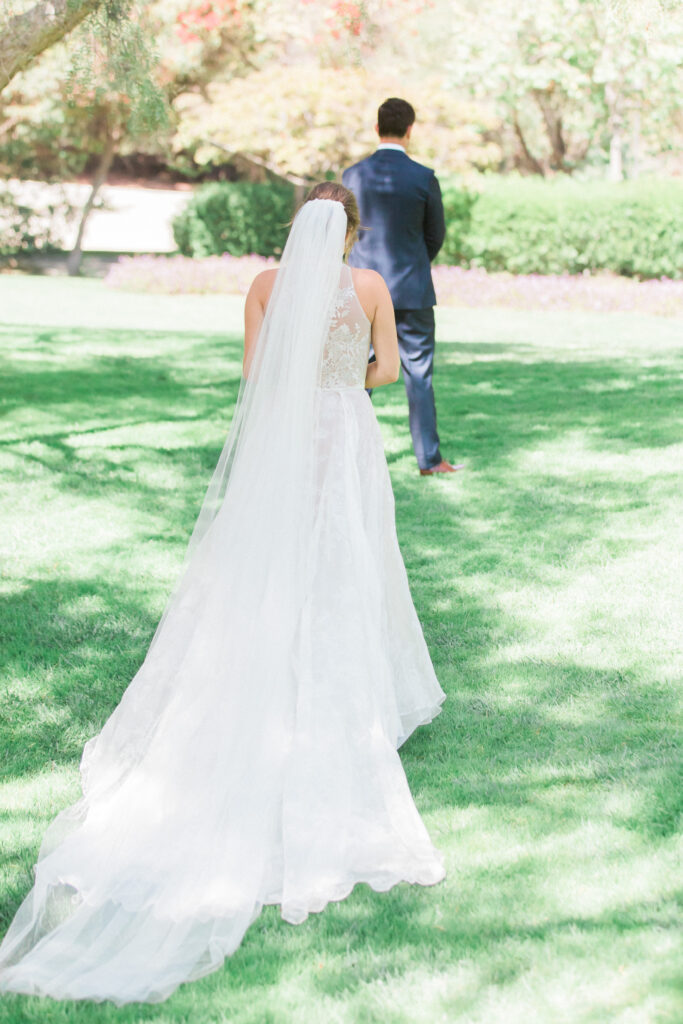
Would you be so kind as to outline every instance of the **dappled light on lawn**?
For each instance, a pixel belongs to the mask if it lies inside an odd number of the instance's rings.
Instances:
[[[682,541],[676,468],[681,464],[679,321],[643,315],[468,310],[440,311],[435,382],[444,454],[468,467],[454,479],[419,478],[412,453],[403,388],[391,386],[375,398],[396,496],[399,537],[418,612],[447,701],[435,724],[414,734],[400,752],[411,788],[435,844],[446,853],[448,875],[442,886],[426,891],[404,885],[379,896],[365,887],[294,929],[267,907],[222,971],[177,991],[163,1006],[97,1007],[97,1021],[193,1021],[420,1024],[463,1019],[478,1024],[673,1020],[678,1006],[675,979],[682,946],[675,900],[681,784],[678,768],[682,616],[675,553]],[[45,824],[78,793],[77,767],[83,743],[101,727],[145,655],[227,430],[240,376],[240,312],[199,298],[125,295],[93,282],[48,282],[54,297],[65,288],[53,323],[0,326],[2,522],[0,746],[3,752],[0,792],[0,917],[5,928],[30,884],[31,869]],[[92,1020],[92,1007],[7,997],[0,1004],[0,1022]],[[42,281],[21,281],[23,308],[37,307]],[[120,326],[109,325],[112,298]]]

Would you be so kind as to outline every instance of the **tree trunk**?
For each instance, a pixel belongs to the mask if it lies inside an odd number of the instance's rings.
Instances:
[[[112,135],[107,140],[91,184],[91,190],[82,212],[75,244],[67,259],[67,271],[70,276],[77,276],[80,271],[82,256],[82,243],[86,224],[101,186],[106,181],[117,146],[117,139]]]
[[[623,181],[623,119],[621,111],[620,95],[613,83],[607,82],[605,88],[605,97],[608,109],[607,127],[609,135],[609,160],[608,179],[613,182]]]
[[[542,165],[530,151],[527,144],[516,112],[513,113],[513,127],[520,146],[522,159],[521,163],[524,168],[532,173],[538,174],[544,177],[546,172]]]
[[[630,172],[630,177],[636,179],[639,177],[641,168],[641,116],[640,111],[637,107],[633,113],[631,137]]]
[[[99,6],[102,0],[42,0],[25,12],[11,16],[0,29],[0,91],[4,88],[18,72],[24,68],[38,55],[65,36]]]
[[[623,162],[622,139],[620,126],[615,126],[612,130],[610,138],[609,161],[609,170],[608,177],[611,182],[618,182],[623,180]]]
[[[534,95],[544,121],[546,132],[551,148],[550,167],[555,170],[562,171],[567,171],[565,162],[566,152],[566,145],[563,134],[562,114],[556,110],[552,101],[546,93],[540,90],[535,90]]]

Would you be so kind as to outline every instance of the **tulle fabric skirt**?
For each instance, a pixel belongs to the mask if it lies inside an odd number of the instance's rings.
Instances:
[[[222,535],[222,510],[194,555],[141,668],[100,734],[86,744],[81,765],[83,797],[51,823],[40,851],[34,887],[21,906],[0,949],[0,990],[123,1002],[164,1000],[179,984],[213,971],[234,951],[264,904],[280,904],[283,919],[295,925],[362,882],[381,892],[402,881],[430,885],[444,877],[442,857],[433,846],[413,801],[396,749],[416,727],[435,717],[445,696],[436,679],[413,605],[395,531],[393,497],[379,430],[370,401],[362,388],[318,391],[315,477],[318,497],[308,551],[306,598],[298,608],[288,606],[288,587],[275,568],[269,579],[253,581],[232,571],[233,559]],[[273,508],[272,529],[278,531],[277,508]]]

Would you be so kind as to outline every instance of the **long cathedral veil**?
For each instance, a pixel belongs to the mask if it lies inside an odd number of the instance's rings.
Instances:
[[[128,699],[136,701],[137,731],[154,728],[165,707],[175,679],[167,657],[176,645],[168,634],[186,641],[200,615],[199,604],[206,595],[198,581],[220,567],[231,596],[239,599],[241,622],[240,647],[263,618],[264,601],[274,602],[277,606],[270,622],[277,622],[283,647],[296,624],[293,620],[305,597],[307,567],[305,554],[313,527],[316,394],[324,345],[340,280],[347,223],[342,203],[318,198],[304,204],[294,219],[256,343],[248,376],[242,379],[230,430],[191,535],[180,580],[165,609],[137,682],[99,735],[86,745],[81,766],[84,784],[95,783],[94,763],[106,760],[108,767],[100,782],[123,770],[131,747],[129,720],[118,713]],[[156,649],[164,637],[158,671],[143,671],[154,666]],[[278,639],[272,632],[266,641],[275,654]],[[218,628],[233,635],[234,623],[221,623]],[[226,653],[234,661],[238,653],[234,648]],[[125,727],[119,743],[119,722]],[[255,645],[265,640],[255,634]]]
[[[321,359],[340,279],[347,221],[343,206],[335,200],[314,200],[304,204],[293,223],[258,339],[248,379],[243,381],[231,429],[197,521],[180,581],[168,604],[143,664],[99,734],[86,744],[81,764],[82,798],[55,818],[46,833],[37,862],[34,887],[21,905],[0,948],[0,989],[69,998],[162,999],[179,983],[212,970],[237,946],[283,868],[271,859],[281,845],[284,768],[297,710],[297,687],[307,672],[306,595],[311,572],[310,543],[315,527],[315,420]]]
[[[281,259],[247,380],[243,380],[229,436],[210,485],[189,546],[190,555],[203,538],[228,493],[238,493],[244,519],[253,525],[262,501],[274,494],[283,516],[300,513],[305,481],[309,473],[315,389],[319,379],[321,358],[336,293],[339,287],[347,220],[341,202],[318,198],[303,205],[295,219]]]

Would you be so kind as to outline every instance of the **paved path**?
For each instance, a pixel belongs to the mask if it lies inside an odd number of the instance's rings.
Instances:
[[[172,220],[186,205],[192,193],[188,190],[151,189],[136,187],[104,185],[98,194],[97,206],[91,214],[86,227],[83,250],[102,252],[168,252],[176,249],[171,226]],[[84,205],[90,190],[89,185],[79,183],[51,184],[13,180],[7,183],[14,194],[43,217],[50,217],[46,208],[51,204],[58,204],[65,199],[79,209]],[[58,239],[64,249],[71,249],[75,241],[78,220],[67,225],[62,218],[53,218],[53,225]]]

